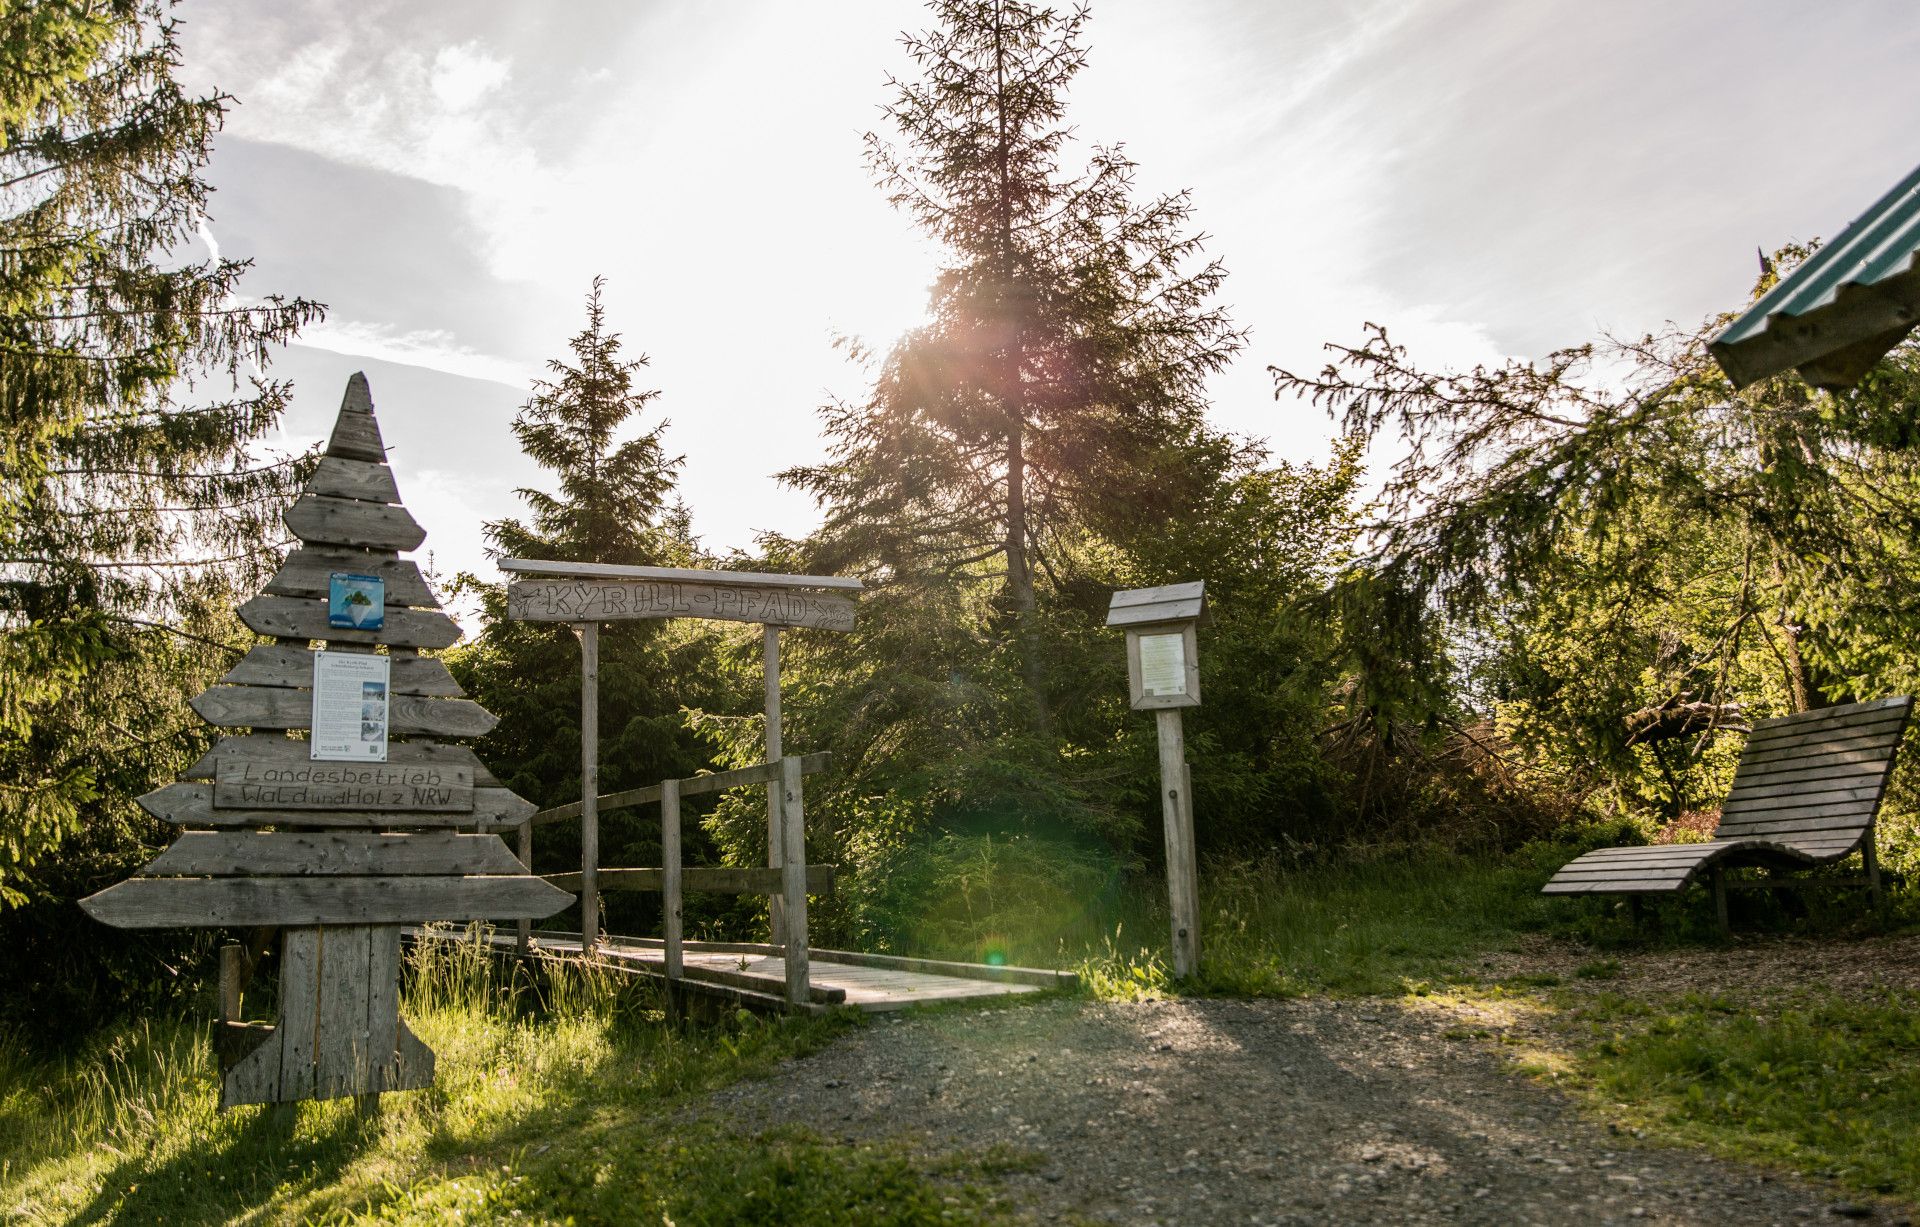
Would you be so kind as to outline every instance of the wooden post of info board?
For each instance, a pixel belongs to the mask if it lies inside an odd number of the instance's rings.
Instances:
[[[1197,866],[1190,768],[1185,759],[1182,708],[1200,704],[1195,627],[1205,614],[1203,581],[1115,593],[1106,625],[1126,630],[1130,702],[1136,710],[1154,710],[1157,722],[1160,791],[1168,875],[1172,964],[1175,976],[1182,979],[1198,972],[1200,953]]]

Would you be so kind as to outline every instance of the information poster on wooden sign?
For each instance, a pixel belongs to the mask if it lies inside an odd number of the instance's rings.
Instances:
[[[330,628],[343,629],[378,630],[384,625],[384,580],[378,576],[335,572],[330,574],[328,624]]]
[[[1183,633],[1142,634],[1139,643],[1140,667],[1144,694],[1157,697],[1183,695],[1187,692],[1185,642]]]
[[[360,761],[385,762],[388,756],[389,698],[391,672],[389,658],[378,655],[321,651],[313,654],[312,718],[309,756],[316,761]]]

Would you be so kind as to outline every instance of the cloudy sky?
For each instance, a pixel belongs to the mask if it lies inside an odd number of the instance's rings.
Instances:
[[[426,528],[438,568],[481,568],[479,521],[519,511],[512,489],[539,480],[507,429],[531,379],[579,327],[590,278],[605,274],[611,324],[650,366],[697,529],[711,549],[750,547],[756,531],[805,532],[816,512],[771,474],[822,454],[814,410],[831,395],[858,396],[863,379],[831,347],[840,333],[883,344],[917,318],[936,257],[887,206],[863,169],[861,135],[879,124],[887,72],[908,72],[898,32],[925,24],[918,5],[892,0],[567,3],[187,0],[182,9],[187,79],[240,100],[215,148],[211,236],[225,254],[255,259],[248,292],[301,294],[328,303],[331,315],[274,364],[299,387],[287,443],[323,434],[350,372],[367,370],[405,499]],[[1094,0],[1091,65],[1073,89],[1071,117],[1087,140],[1126,143],[1145,191],[1192,188],[1199,222],[1232,272],[1225,296],[1253,337],[1248,354],[1213,382],[1216,421],[1297,460],[1324,456],[1331,427],[1321,413],[1274,400],[1265,366],[1317,367],[1324,341],[1356,338],[1364,321],[1383,321],[1425,361],[1466,364],[1699,318],[1741,304],[1756,272],[1755,247],[1833,234],[1920,161],[1920,27],[1907,0],[1605,0]]]

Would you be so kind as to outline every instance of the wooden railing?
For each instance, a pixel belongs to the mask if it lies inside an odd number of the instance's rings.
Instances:
[[[825,770],[830,756],[823,752],[727,771],[677,779],[595,798],[597,812],[655,803],[661,806],[661,868],[600,868],[595,847],[583,841],[581,870],[545,876],[547,881],[582,895],[582,915],[599,916],[598,893],[604,890],[654,891],[664,894],[664,969],[670,981],[686,979],[683,946],[683,896],[685,890],[768,895],[779,903],[785,928],[774,936],[784,955],[786,999],[797,1006],[811,999],[807,936],[807,895],[833,889],[833,867],[806,865],[804,835],[804,776]],[[682,865],[680,803],[683,798],[761,784],[769,787],[779,837],[769,849],[770,868],[687,868]],[[536,813],[518,825],[518,858],[531,871],[533,827],[581,817],[584,806],[576,802]],[[518,949],[524,955],[530,946],[531,922],[519,923]],[[598,943],[598,934],[582,934],[582,951],[589,954]]]

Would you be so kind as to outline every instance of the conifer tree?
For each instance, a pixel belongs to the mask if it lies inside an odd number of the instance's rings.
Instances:
[[[536,381],[512,428],[526,454],[552,475],[555,489],[521,488],[529,515],[489,522],[485,527],[491,556],[630,565],[692,565],[699,561],[684,509],[672,499],[679,460],[664,451],[665,420],[642,421],[661,394],[636,384],[649,359],[622,357],[620,334],[607,329],[603,278],[595,278],[586,302],[587,325],[568,342],[573,361],[549,360],[549,379]],[[464,577],[463,584],[481,598],[484,626],[479,636],[450,655],[449,666],[470,693],[501,716],[501,724],[479,746],[498,776],[547,806],[579,795],[580,652],[567,626],[507,620],[504,588]],[[680,712],[727,701],[712,664],[713,634],[693,624],[626,620],[603,626],[600,639],[601,784],[612,791],[689,773],[708,764],[704,750]],[[603,855],[609,864],[656,864],[655,826],[629,829],[617,814],[603,830]],[[575,857],[567,828],[544,829],[535,853],[557,865]]]
[[[1067,90],[1086,61],[1084,8],[1065,15],[1021,0],[934,0],[935,29],[903,39],[920,77],[888,80],[894,96],[885,109],[901,135],[897,147],[875,133],[867,137],[868,165],[892,200],[947,251],[932,289],[928,320],[885,354],[869,399],[828,410],[833,462],[783,475],[824,502],[828,519],[817,540],[823,564],[877,575],[931,573],[998,580],[1000,605],[1013,617],[1039,730],[1049,724],[1036,616],[1040,580],[1059,587],[1087,533],[1125,537],[1218,476],[1208,466],[1169,462],[1205,438],[1203,380],[1240,350],[1242,337],[1213,298],[1225,275],[1219,261],[1203,261],[1186,192],[1136,201],[1133,164],[1119,146],[1093,146],[1082,170],[1068,171]]]
[[[226,632],[204,602],[209,586],[258,575],[280,533],[276,515],[293,487],[291,466],[265,457],[255,446],[281,414],[289,388],[257,376],[269,350],[321,312],[304,299],[245,305],[236,295],[248,261],[180,257],[204,224],[210,189],[201,176],[230,98],[185,94],[174,75],[180,57],[168,4],[134,0],[51,0],[0,7],[0,908],[20,903],[36,885],[30,872],[92,815],[143,822],[108,778],[187,750],[165,706],[203,685]]]

